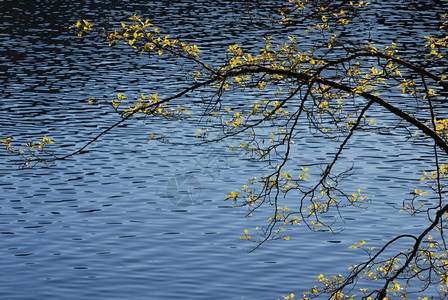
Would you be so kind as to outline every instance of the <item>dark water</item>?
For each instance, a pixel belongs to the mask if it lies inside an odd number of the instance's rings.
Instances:
[[[346,188],[361,189],[375,198],[370,210],[346,210],[345,230],[338,235],[310,233],[305,227],[291,232],[291,240],[270,243],[250,254],[243,252],[252,246],[237,239],[242,230],[264,224],[268,212],[244,219],[245,210],[231,207],[223,198],[249,177],[260,175],[259,168],[241,160],[238,154],[229,153],[223,145],[209,145],[203,148],[179,147],[145,142],[151,132],[160,130],[178,138],[195,131],[194,126],[175,122],[165,124],[137,121],[118,128],[87,149],[85,153],[47,168],[19,171],[7,161],[6,152],[0,152],[0,299],[276,299],[293,292],[299,295],[319,273],[345,273],[350,262],[360,261],[365,257],[348,246],[363,239],[373,246],[401,232],[421,230],[421,220],[396,213],[389,206],[400,204],[405,193],[414,189],[413,182],[431,159],[426,144],[409,146],[400,135],[359,135],[344,155],[343,162],[356,162],[356,177],[346,183]],[[251,15],[238,13],[258,6],[258,13],[265,13],[259,1],[82,1],[0,1],[1,30],[0,35],[0,131],[2,138],[11,135],[21,142],[47,134],[68,154],[115,121],[115,115],[82,103],[92,95],[100,99],[112,97],[118,92],[134,95],[153,92],[150,87],[157,87],[160,95],[172,95],[183,83],[178,67],[169,60],[157,66],[157,61],[76,37],[66,27],[78,19],[100,20],[126,17],[135,12],[150,18],[164,31],[199,44],[206,56],[213,60],[230,44],[245,42],[252,46],[261,44],[260,33],[273,34],[271,27],[250,27]],[[370,15],[373,34],[413,49],[415,40],[421,38],[437,24],[437,15],[420,7],[410,8],[408,14],[398,15],[387,5],[376,4],[377,12]],[[293,159],[300,159],[302,164],[327,160],[329,145],[325,141],[306,136],[296,142]],[[402,34],[393,36],[389,26],[403,26]],[[388,117],[377,113],[378,120]],[[352,33],[355,38],[363,32]]]

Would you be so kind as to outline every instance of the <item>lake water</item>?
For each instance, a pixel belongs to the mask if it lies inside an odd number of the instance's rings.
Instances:
[[[347,248],[353,243],[365,239],[370,246],[378,246],[400,232],[421,232],[423,224],[421,218],[411,218],[392,209],[392,205],[399,206],[425,168],[431,163],[431,148],[423,143],[411,144],[398,134],[359,133],[343,155],[342,163],[355,163],[356,175],[345,183],[346,188],[361,189],[373,197],[369,210],[349,209],[345,211],[344,231],[338,234],[309,232],[305,226],[290,231],[291,241],[273,241],[250,253],[244,252],[253,245],[238,239],[244,229],[263,225],[269,212],[268,207],[251,218],[245,218],[246,209],[232,207],[224,198],[233,190],[237,190],[246,179],[264,174],[262,167],[242,160],[238,153],[229,152],[223,144],[196,147],[174,146],[145,142],[152,131],[162,131],[178,139],[195,131],[194,124],[172,122],[163,123],[148,121],[129,122],[106,135],[80,155],[54,164],[50,167],[20,170],[9,162],[5,151],[0,152],[0,299],[277,299],[292,292],[298,295],[313,284],[313,278],[320,274],[346,273],[349,265],[364,260],[363,252]],[[229,44],[244,43],[255,46],[261,44],[260,34],[278,34],[262,24],[255,28],[249,26],[250,16],[241,12],[250,7],[263,14],[262,1],[80,1],[0,1],[1,30],[0,35],[0,137],[13,136],[19,143],[46,135],[55,140],[62,153],[69,153],[116,121],[117,115],[82,103],[92,95],[101,100],[112,97],[119,92],[130,96],[154,92],[155,86],[160,96],[172,95],[182,84],[182,76],[177,66],[167,61],[160,65],[154,60],[74,36],[67,28],[78,19],[124,18],[136,12],[149,18],[165,32],[199,44],[210,59],[217,58]],[[404,44],[413,52],[414,42],[428,33],[437,23],[437,14],[420,5],[399,17],[391,6],[375,3],[376,13],[370,15],[374,36]],[[296,143],[292,158],[303,164],[327,161],[333,151],[325,139],[303,136]],[[378,123],[389,118],[379,110],[373,110]],[[395,36],[389,26],[403,26],[403,31]]]

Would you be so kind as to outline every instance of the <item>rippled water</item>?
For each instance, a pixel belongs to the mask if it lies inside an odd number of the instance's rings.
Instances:
[[[426,147],[407,144],[400,135],[360,134],[344,154],[344,162],[355,162],[356,177],[346,183],[347,188],[361,188],[375,198],[370,210],[347,210],[344,231],[338,235],[309,233],[304,227],[291,232],[292,241],[271,242],[249,255],[243,251],[251,246],[237,239],[243,229],[262,224],[266,217],[261,213],[252,219],[244,218],[245,210],[231,207],[223,198],[231,191],[237,189],[244,180],[255,175],[259,168],[241,160],[237,154],[228,153],[223,145],[209,145],[205,148],[179,147],[145,142],[150,132],[161,130],[177,138],[191,132],[186,124],[147,122],[129,123],[111,132],[80,155],[45,168],[19,171],[7,161],[6,153],[1,151],[0,203],[0,298],[8,299],[276,299],[293,291],[299,294],[312,284],[312,279],[321,272],[344,273],[350,262],[363,259],[362,253],[347,249],[352,243],[364,239],[371,243],[378,243],[400,232],[420,230],[419,218],[409,219],[390,210],[390,205],[401,204],[403,191],[412,190],[412,184],[431,157]],[[95,46],[90,39],[77,39],[66,27],[79,18],[89,19],[120,18],[136,12],[152,19],[163,30],[199,44],[208,57],[214,58],[213,49],[225,49],[227,45],[242,41],[256,45],[262,42],[258,37],[261,29],[269,33],[270,28],[256,29],[247,25],[251,16],[237,14],[242,8],[259,6],[257,1],[82,1],[4,1],[0,2],[2,26],[0,37],[0,131],[2,137],[12,135],[20,142],[47,134],[67,153],[91,138],[116,120],[114,115],[82,103],[90,96],[110,98],[119,91],[128,95],[152,92],[147,88],[163,81],[159,94],[171,95],[181,84],[181,75],[170,61],[156,66],[155,61],[113,48]],[[408,25],[403,36],[386,36],[399,43],[427,35],[422,31],[435,25],[436,15],[420,9],[406,16],[398,16],[384,4],[371,19],[379,37],[400,20]],[[326,161],[330,147],[325,141],[305,136],[296,142],[295,158],[303,163]]]

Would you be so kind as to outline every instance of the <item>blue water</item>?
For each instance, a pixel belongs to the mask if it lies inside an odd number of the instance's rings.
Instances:
[[[306,226],[300,226],[289,232],[292,241],[277,241],[266,244],[252,253],[245,253],[254,245],[238,239],[244,229],[264,224],[271,211],[267,207],[251,218],[245,218],[246,210],[223,200],[225,196],[242,185],[246,179],[264,174],[262,167],[242,160],[240,154],[228,151],[225,143],[201,147],[173,146],[146,141],[151,132],[162,132],[178,139],[197,133],[193,123],[141,121],[130,121],[106,135],[79,155],[44,168],[19,170],[9,161],[5,151],[0,152],[0,299],[276,299],[293,292],[299,295],[311,285],[318,274],[346,273],[351,262],[362,262],[363,252],[347,248],[353,243],[363,239],[376,246],[401,232],[420,232],[423,220],[398,213],[390,206],[399,206],[421,175],[420,171],[431,162],[431,155],[426,144],[410,144],[399,134],[360,133],[344,153],[341,165],[355,163],[355,176],[345,183],[346,188],[355,190],[359,187],[373,198],[368,210],[350,208],[344,211],[345,223],[339,222],[345,229],[339,234],[309,232]],[[183,77],[178,65],[169,60],[163,62],[135,55],[129,51],[95,44],[92,39],[79,39],[66,28],[78,19],[121,18],[136,12],[152,19],[164,31],[199,44],[206,57],[213,59],[216,49],[222,53],[228,44],[244,42],[254,46],[263,43],[259,33],[275,33],[264,23],[255,28],[249,26],[250,15],[238,13],[247,7],[263,12],[264,7],[254,2],[164,1],[83,1],[81,5],[72,1],[41,1],[0,1],[2,28],[0,35],[0,137],[13,136],[18,143],[47,135],[56,141],[55,149],[65,154],[73,151],[117,120],[117,116],[107,110],[82,104],[90,95],[100,99],[111,98],[119,92],[131,96],[158,91],[160,96],[171,95],[182,86]],[[304,165],[328,160],[334,151],[326,140],[305,135],[297,138],[292,158]],[[413,26],[400,42],[423,36],[421,28],[431,27],[436,21],[432,14],[417,10],[413,19],[401,18]],[[387,21],[397,22],[393,9],[386,7],[378,7],[386,21],[374,34],[387,31]],[[378,121],[389,119],[379,110],[373,110]],[[426,17],[425,22],[410,22]],[[391,40],[400,38],[388,35]]]

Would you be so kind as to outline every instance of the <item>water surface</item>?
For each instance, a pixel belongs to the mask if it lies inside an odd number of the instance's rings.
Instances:
[[[0,297],[5,299],[275,299],[292,292],[299,294],[312,284],[312,279],[320,273],[345,273],[350,263],[363,260],[363,254],[347,247],[363,238],[374,246],[401,232],[420,232],[422,220],[395,213],[390,205],[401,205],[403,191],[412,190],[414,181],[431,161],[426,145],[410,145],[399,135],[358,134],[343,156],[343,162],[355,163],[356,177],[346,183],[347,188],[361,189],[375,197],[370,210],[346,210],[345,230],[339,234],[312,233],[303,227],[291,232],[291,242],[279,241],[267,244],[251,254],[244,252],[253,245],[237,240],[243,229],[263,225],[269,211],[262,211],[251,219],[244,218],[246,210],[233,207],[223,198],[248,178],[259,174],[260,167],[241,160],[239,155],[227,151],[225,145],[209,145],[203,148],[181,147],[145,142],[151,132],[160,130],[178,138],[195,131],[194,125],[137,121],[118,128],[87,149],[83,154],[44,168],[18,171],[7,159],[5,152],[1,152],[0,169]],[[153,92],[150,87],[157,86],[160,95],[169,95],[182,85],[182,72],[169,60],[160,65],[154,60],[134,55],[128,51],[96,44],[90,39],[79,39],[66,27],[80,18],[91,19],[123,18],[135,12],[149,17],[165,31],[199,44],[209,58],[215,57],[215,49],[226,49],[227,45],[244,42],[254,46],[262,44],[261,34],[274,34],[269,27],[251,27],[249,14],[237,14],[249,6],[265,9],[256,2],[235,1],[85,1],[81,4],[71,1],[5,1],[0,3],[0,15],[3,27],[0,33],[0,123],[2,136],[13,136],[21,142],[48,134],[68,154],[115,121],[116,116],[104,110],[82,104],[90,95],[102,99],[113,97],[118,92],[134,95]],[[375,32],[380,37],[400,20],[410,25],[402,29],[407,33],[399,36],[387,35],[389,39],[413,47],[413,40],[426,34],[423,29],[433,28],[436,21],[435,14],[421,10],[410,10],[414,15],[396,16],[392,7],[383,4],[371,17]],[[304,164],[326,161],[332,151],[326,140],[303,136],[297,140],[292,158]],[[388,117],[375,109],[379,121]]]

